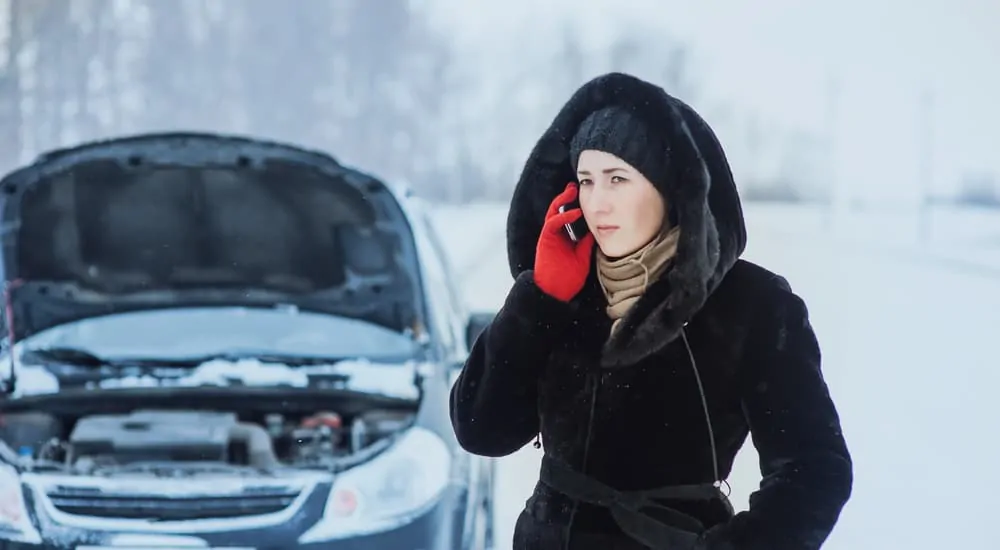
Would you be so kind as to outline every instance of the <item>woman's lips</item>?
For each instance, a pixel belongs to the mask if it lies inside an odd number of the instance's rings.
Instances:
[[[597,233],[601,235],[606,235],[610,234],[620,228],[618,226],[608,225],[598,225],[596,228]]]

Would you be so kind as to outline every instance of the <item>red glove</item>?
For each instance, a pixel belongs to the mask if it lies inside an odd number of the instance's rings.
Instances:
[[[587,232],[579,241],[574,243],[567,234],[564,225],[578,220],[582,215],[582,209],[576,208],[560,213],[558,208],[577,199],[578,189],[576,184],[571,182],[550,204],[536,248],[534,271],[534,279],[537,286],[548,295],[561,301],[568,302],[582,290],[590,271],[593,247],[595,243],[593,234]]]

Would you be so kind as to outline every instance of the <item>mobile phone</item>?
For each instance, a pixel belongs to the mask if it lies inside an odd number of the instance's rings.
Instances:
[[[578,242],[588,230],[585,219],[581,216],[580,218],[573,222],[564,225],[565,230],[571,241]],[[561,206],[557,210],[562,213],[575,208],[580,208],[579,202],[577,200]]]

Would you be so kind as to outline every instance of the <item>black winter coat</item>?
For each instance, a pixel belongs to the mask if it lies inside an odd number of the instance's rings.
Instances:
[[[508,252],[515,283],[493,323],[479,337],[451,393],[451,415],[458,441],[471,453],[496,457],[512,454],[541,434],[545,454],[541,478],[516,525],[513,550],[579,548],[701,548],[713,550],[818,550],[832,530],[852,490],[852,464],[834,405],[821,372],[819,346],[809,322],[807,308],[783,278],[739,258],[747,240],[737,191],[721,146],[708,126],[691,108],[654,86],[623,74],[609,74],[587,83],[572,97],[533,150],[514,194],[508,221]],[[674,264],[634,305],[613,337],[594,272],[582,294],[567,305],[544,294],[533,283],[534,250],[548,203],[574,177],[566,144],[587,114],[609,105],[625,105],[668,138],[671,176],[661,189],[682,232]],[[696,497],[665,493],[651,500],[667,509],[627,512],[628,506],[609,505],[608,498],[667,487],[701,485],[684,489],[696,492],[727,477],[748,433],[759,454],[763,482],[751,498],[749,510],[735,515],[717,489]],[[698,534],[657,542],[635,525],[638,516]],[[565,481],[582,475],[587,484]]]

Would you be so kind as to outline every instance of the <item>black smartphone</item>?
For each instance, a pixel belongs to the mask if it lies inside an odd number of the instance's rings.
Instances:
[[[585,235],[588,230],[587,224],[583,216],[582,216],[574,222],[563,225],[568,236],[573,242],[577,242]],[[570,203],[560,206],[558,210],[560,213],[568,211],[576,208],[580,208],[580,203],[575,200]]]

